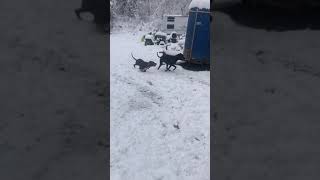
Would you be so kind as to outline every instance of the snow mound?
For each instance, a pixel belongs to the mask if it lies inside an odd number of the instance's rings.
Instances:
[[[177,34],[176,30],[175,32],[174,30],[172,33],[171,31],[171,36],[173,34]]]
[[[183,52],[175,50],[173,50],[169,49],[171,50],[165,50],[164,53],[168,55],[174,56],[179,54]]]
[[[192,0],[192,1],[189,6],[189,9],[195,8],[202,9],[210,9],[210,1],[208,0]]]
[[[151,36],[153,35],[147,35],[146,34],[145,39],[151,39],[151,41],[153,37]]]
[[[178,44],[178,45],[181,49],[182,50],[183,49],[185,44],[185,40],[179,40],[177,44]]]
[[[185,40],[183,39],[178,41],[178,45],[183,46],[185,44]]]
[[[158,32],[157,31],[155,35],[158,36],[156,35],[161,36],[167,36],[167,34],[163,32],[159,31]]]
[[[184,54],[183,53],[184,41],[179,42],[181,41],[178,42],[180,43],[172,43],[165,46],[162,46],[163,52],[164,52],[168,55],[170,55],[174,56],[180,53]]]

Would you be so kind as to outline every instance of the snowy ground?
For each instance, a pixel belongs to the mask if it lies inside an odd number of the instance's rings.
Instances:
[[[154,46],[145,46],[140,42],[142,34],[119,33],[117,34],[111,34],[110,40],[111,48],[110,54],[111,58],[110,66],[111,76],[111,82],[110,86],[111,96],[111,107],[110,111],[111,117],[110,139],[111,147],[110,151],[111,155],[111,180],[205,180],[209,180],[210,157],[210,71],[195,72],[186,70],[179,65],[175,71],[165,72],[165,66],[162,66],[158,71],[156,67],[151,68],[145,73],[139,71],[138,68],[133,68],[134,61],[130,56],[131,51],[136,58],[141,58],[145,60],[152,60],[159,64],[159,59],[156,55],[156,51],[160,51],[160,47]]]

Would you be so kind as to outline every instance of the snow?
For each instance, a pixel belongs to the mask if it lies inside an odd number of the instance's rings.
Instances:
[[[176,54],[183,53],[181,51],[169,50],[164,50],[165,54],[173,56],[178,55]]]
[[[147,35],[146,34],[145,39],[153,39],[153,36],[151,35]]]
[[[167,52],[165,53],[171,55],[176,55],[180,53],[183,53],[183,49],[185,41],[185,39],[182,39],[180,40],[176,43],[169,43],[166,45],[162,46],[163,51]]]
[[[210,1],[208,0],[192,0],[192,1],[189,6],[189,9],[195,8],[204,9],[210,9]]]
[[[189,17],[187,15],[175,14],[164,14],[163,16],[165,17],[169,16],[174,17]]]
[[[139,41],[144,33],[135,36],[128,33],[115,33],[110,36],[111,52],[110,72],[111,76],[110,91],[111,98],[110,99],[111,126],[110,149],[111,180],[204,180],[209,180],[210,162],[210,71],[204,71],[197,72],[185,70],[179,65],[175,71],[166,72],[164,65],[158,71],[156,67],[151,68],[146,72],[140,72],[137,68],[133,68],[134,61],[131,56],[131,51],[136,58],[140,58],[148,61],[152,60],[159,64],[159,59],[155,53],[163,50],[158,46],[145,46]]]
[[[165,45],[163,49],[163,50],[166,54],[174,56],[175,55],[180,54],[178,53],[183,53],[183,49],[176,43],[171,43],[168,47],[167,45],[167,50]]]
[[[178,32],[174,31],[173,32],[172,31],[170,35],[174,34],[178,34],[176,33]]]
[[[185,42],[185,39],[182,39],[178,41],[178,45],[183,46],[184,46]]]
[[[154,34],[156,35],[163,36],[167,36],[167,33],[159,31]]]

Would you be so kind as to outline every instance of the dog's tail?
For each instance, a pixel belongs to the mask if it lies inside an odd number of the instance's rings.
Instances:
[[[138,59],[134,58],[133,54],[131,53],[132,58],[135,60],[136,60]]]

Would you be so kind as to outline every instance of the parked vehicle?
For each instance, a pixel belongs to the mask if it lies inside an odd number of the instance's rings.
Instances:
[[[158,46],[161,41],[163,42],[166,42],[167,40],[167,34],[163,32],[159,31],[157,32],[156,32],[154,37],[155,41],[155,42]]]
[[[145,35],[144,42],[145,42],[145,46],[150,45],[154,45],[153,38],[150,32],[148,35]]]

